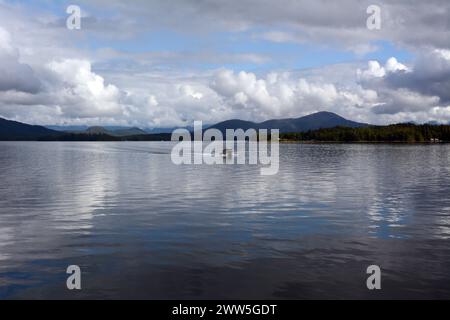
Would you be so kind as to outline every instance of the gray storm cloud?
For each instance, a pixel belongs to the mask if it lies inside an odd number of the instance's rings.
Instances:
[[[389,74],[386,79],[386,86],[393,88],[405,88],[426,95],[439,97],[441,102],[445,104],[450,104],[450,51],[438,50],[422,54],[414,66],[413,72],[400,72]]]
[[[28,65],[19,62],[19,56],[18,51],[12,46],[9,33],[0,27],[0,91],[4,91],[13,90],[30,93],[37,93],[39,90],[41,85],[39,81],[36,77],[32,68]]]
[[[415,113],[418,112],[428,112],[434,109],[439,108],[447,109],[450,102],[450,51],[434,49],[430,52],[422,53],[412,66],[408,67],[400,63],[394,58],[389,59],[383,67],[376,61],[370,61],[366,70],[358,70],[358,77],[363,87],[376,91],[379,95],[380,101],[373,109],[374,113],[379,114],[395,114],[403,112]]]
[[[255,0],[229,1],[202,0],[173,1],[137,0],[132,7],[119,0],[84,0],[83,2],[90,5],[120,12],[123,19],[117,22],[123,32],[140,32],[144,28],[150,29],[162,26],[204,35],[205,30],[214,31],[247,31],[256,28],[262,31],[255,31],[255,36],[278,42],[308,42],[324,44],[330,43],[354,50],[367,50],[371,42],[377,40],[386,40],[416,48],[419,47],[450,48],[450,23],[448,18],[450,14],[450,2],[446,0],[404,0],[396,1],[346,0],[335,1],[323,0],[278,0],[274,6],[274,0]],[[376,32],[366,32],[366,8],[374,4],[381,6],[382,28]],[[104,24],[99,18],[91,27],[102,29]],[[111,20],[107,17],[105,23]]]

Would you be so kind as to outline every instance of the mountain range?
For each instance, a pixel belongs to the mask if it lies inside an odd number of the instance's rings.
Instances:
[[[29,140],[34,141],[49,136],[54,136],[56,137],[61,134],[60,132],[43,127],[44,126],[30,125],[26,124],[1,118],[0,119],[0,140],[7,141],[12,141],[16,140],[25,141]]]
[[[217,129],[224,133],[226,129],[236,129],[240,128],[246,130],[251,128],[256,129],[279,129],[281,133],[302,132],[326,128],[332,128],[338,126],[356,128],[370,126],[367,124],[361,123],[348,120],[334,113],[328,112],[319,112],[298,118],[278,119],[270,120],[259,123],[235,119],[218,123],[210,127]]]
[[[84,125],[75,126],[71,125],[64,126],[58,125],[47,125],[46,128],[57,131],[75,133],[84,133],[88,132],[95,133],[95,131],[102,131],[105,133],[115,136],[122,136],[144,134],[153,134],[170,133],[177,128],[172,127],[152,128],[143,128],[120,126],[95,126],[91,127]],[[190,130],[188,131],[193,131],[193,127],[189,126],[184,128]]]
[[[157,129],[149,130],[145,130],[135,127],[83,127],[85,126],[70,127],[50,126],[46,127],[27,124],[0,118],[0,140],[5,140],[9,141],[18,140],[28,140],[32,141],[41,140],[77,140],[86,141],[97,140],[118,141],[131,140],[136,141],[170,140],[170,133],[173,129],[167,128],[162,132]],[[304,132],[312,130],[337,127],[337,126],[355,128],[370,126],[367,124],[351,121],[331,112],[319,112],[313,114],[298,118],[268,120],[260,123],[235,119],[218,123],[209,127],[217,129],[223,132],[227,129],[279,129],[281,133],[300,132]]]

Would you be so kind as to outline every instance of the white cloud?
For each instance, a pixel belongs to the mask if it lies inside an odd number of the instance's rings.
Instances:
[[[307,79],[286,73],[270,73],[264,78],[258,78],[255,74],[242,71],[238,73],[228,70],[220,70],[215,76],[211,83],[211,88],[221,97],[224,104],[232,110],[239,111],[241,115],[245,115],[244,119],[253,120],[264,120],[272,118],[289,117],[294,117],[318,111],[327,110],[334,111],[346,116],[351,115],[363,105],[372,103],[376,97],[376,93],[370,90],[365,90],[360,87],[355,87],[354,92],[349,89],[337,87],[335,84],[324,81],[312,82]]]
[[[83,22],[83,32],[71,33],[64,28],[64,20],[42,11],[30,14],[19,5],[0,5],[0,115],[28,122],[44,124],[61,123],[114,124],[149,126],[185,125],[193,120],[202,120],[209,123],[235,118],[261,121],[271,118],[295,117],[321,110],[333,111],[353,120],[380,123],[415,120],[445,120],[449,118],[450,92],[450,56],[448,18],[442,13],[450,8],[447,1],[415,2],[413,6],[381,1],[384,22],[381,32],[370,32],[365,28],[366,3],[347,0],[335,4],[321,1],[286,1],[274,6],[272,1],[248,0],[237,3],[184,1],[176,4],[165,1],[138,1],[133,7],[117,1],[92,1],[81,3],[94,11]],[[257,38],[279,43],[289,42],[324,45],[353,52],[361,57],[380,48],[373,42],[382,39],[416,51],[419,57],[416,62],[405,64],[392,57],[387,62],[371,61],[363,68],[358,62],[297,71],[287,69],[274,71],[264,67],[255,71],[241,66],[237,72],[230,67],[217,70],[205,69],[207,64],[250,63],[256,65],[273,61],[271,55],[237,50],[218,52],[208,47],[186,52],[159,51],[129,52],[108,48],[86,49],[78,44],[91,36],[95,39],[131,39],[144,29],[153,30],[153,26],[192,35],[192,39],[206,37],[216,31],[246,31]],[[117,15],[96,17],[94,13],[105,4]],[[199,69],[189,69],[185,64],[202,64]]]
[[[409,67],[398,62],[395,58],[390,58],[383,67],[377,61],[370,61],[366,70],[357,69],[357,74],[358,80],[364,88],[376,91],[378,95],[378,102],[373,108],[373,112],[377,114],[392,115],[401,115],[407,120],[428,115],[429,119],[440,120],[435,118],[440,114],[435,110],[446,110],[446,106],[450,103],[450,59],[440,50],[432,50],[434,51],[422,53],[415,63]]]
[[[104,80],[102,77],[92,72],[90,62],[81,60],[74,60],[70,59],[56,62],[54,61],[48,64],[48,69],[53,77],[50,90],[58,90],[58,105],[63,109],[63,115],[81,117],[108,117],[119,116],[123,113],[123,109],[120,104],[121,93],[116,86],[109,84],[105,85]]]
[[[409,71],[408,67],[398,62],[396,58],[394,57],[392,57],[388,59],[385,65],[385,69],[387,73],[392,72],[405,71]]]
[[[14,118],[21,118],[30,119],[30,114],[34,117],[32,122],[40,122],[51,117],[58,118],[89,118],[108,117],[112,118],[123,114],[124,110],[120,102],[122,94],[118,88],[110,84],[105,84],[103,78],[91,71],[91,65],[89,61],[72,59],[66,59],[58,61],[52,61],[46,64],[33,67],[20,62],[20,51],[12,46],[10,34],[0,27],[0,40],[2,40],[0,48],[0,110],[6,115],[13,113]],[[37,113],[33,112],[39,109],[41,111]]]
[[[373,60],[368,62],[368,66],[366,70],[357,69],[357,75],[360,80],[365,81],[369,81],[374,78],[381,78],[385,77],[388,73],[394,73],[399,71],[401,72],[405,72],[409,71],[408,67],[398,62],[395,57],[390,57],[387,61],[384,66],[381,66],[379,62]]]

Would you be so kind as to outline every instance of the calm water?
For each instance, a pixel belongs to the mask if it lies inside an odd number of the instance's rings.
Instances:
[[[170,143],[34,143],[0,142],[0,298],[176,298],[244,298],[248,299],[269,298],[450,298],[450,145],[305,145],[289,144],[280,146],[280,172],[274,176],[261,176],[258,166],[243,165],[207,166],[175,166],[170,159]],[[66,290],[66,267],[74,263],[82,268],[82,290],[75,292]],[[382,290],[374,292],[366,289],[366,268],[373,263],[382,268]]]

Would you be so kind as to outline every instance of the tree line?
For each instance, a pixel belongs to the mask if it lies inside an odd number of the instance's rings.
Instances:
[[[280,140],[303,141],[338,142],[398,142],[413,143],[436,142],[450,142],[450,125],[426,125],[404,124],[397,124],[385,126],[372,126],[356,128],[342,127],[329,128],[295,133],[284,133],[280,134]]]

